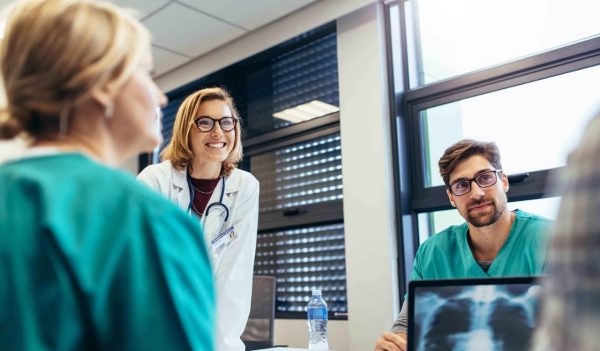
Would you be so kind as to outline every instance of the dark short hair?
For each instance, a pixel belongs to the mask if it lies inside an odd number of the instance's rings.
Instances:
[[[438,163],[440,173],[446,186],[449,186],[450,175],[460,162],[474,155],[482,155],[497,169],[502,169],[499,149],[495,142],[486,142],[469,139],[463,139],[447,148]]]

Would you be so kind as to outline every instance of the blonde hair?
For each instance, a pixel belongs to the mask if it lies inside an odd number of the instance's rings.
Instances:
[[[136,19],[124,10],[104,1],[84,0],[25,0],[16,2],[9,10],[5,36],[0,49],[0,67],[6,92],[7,105],[0,118],[0,138],[11,138],[22,132],[34,139],[52,139],[66,131],[67,122],[74,108],[90,99],[93,92],[102,88],[112,95],[128,80],[150,44],[149,33]]]
[[[190,140],[189,135],[202,103],[214,100],[223,100],[232,112],[234,118],[238,119],[235,128],[235,140],[232,150],[222,165],[221,175],[229,175],[241,160],[243,155],[241,140],[241,128],[239,119],[239,115],[234,105],[233,100],[227,91],[221,88],[215,87],[200,90],[187,97],[182,103],[177,112],[171,140],[162,152],[161,157],[162,161],[170,160],[174,167],[181,170],[185,167],[190,167],[194,156],[190,146]]]

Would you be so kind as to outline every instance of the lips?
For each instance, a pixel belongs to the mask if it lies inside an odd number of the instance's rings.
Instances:
[[[226,143],[224,142],[210,142],[205,144],[208,147],[214,149],[223,149],[226,145]]]
[[[470,211],[477,211],[485,209],[487,207],[492,205],[492,203],[488,202],[484,203],[482,203],[471,206],[467,209]]]

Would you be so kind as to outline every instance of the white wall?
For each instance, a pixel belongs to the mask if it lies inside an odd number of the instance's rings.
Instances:
[[[344,211],[349,319],[348,330],[350,350],[372,350],[376,339],[383,331],[389,329],[399,304],[397,284],[395,231],[391,144],[383,18],[383,4],[375,3],[338,20],[338,60],[340,95],[341,136],[344,197]]]

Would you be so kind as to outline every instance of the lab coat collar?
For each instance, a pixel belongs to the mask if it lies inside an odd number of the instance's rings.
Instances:
[[[177,201],[178,205],[183,209],[187,209],[189,205],[190,201],[190,194],[186,177],[187,171],[186,167],[180,170],[175,167],[171,164],[172,170],[171,174],[173,187],[178,189],[176,191]]]
[[[232,172],[225,180],[226,185],[225,192],[226,195],[239,191],[241,182],[241,173],[236,167]],[[187,173],[187,166],[180,170],[172,166],[172,182],[174,186],[184,190],[188,190]],[[221,182],[219,182],[217,186],[219,187],[218,193],[220,194],[220,187]]]
[[[184,168],[180,170],[172,166],[172,182],[174,186],[183,189],[187,189],[188,186],[186,174],[187,174],[187,167],[184,167]]]
[[[226,177],[225,182],[226,180],[226,187],[225,191],[227,195],[228,194],[236,192],[239,190],[241,181],[240,172],[238,169],[234,169],[230,175]]]

